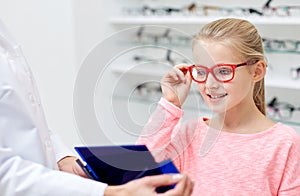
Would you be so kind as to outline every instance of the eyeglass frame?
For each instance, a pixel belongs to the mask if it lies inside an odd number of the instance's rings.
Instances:
[[[262,38],[263,43],[264,47],[266,50],[275,51],[279,51],[294,52],[298,52],[300,47],[300,41],[298,40],[292,40],[288,39],[282,40],[274,39]],[[277,44],[276,48],[275,46],[274,48],[274,44]],[[289,47],[289,45],[292,45],[292,47]]]
[[[219,82],[225,83],[229,82],[234,79],[235,73],[235,69],[242,66],[248,65],[252,65],[256,64],[259,60],[251,60],[243,63],[237,64],[217,64],[210,68],[207,67],[202,65],[192,65],[187,68],[189,72],[191,77],[195,82],[200,83],[204,83],[206,82],[208,77],[208,73],[211,73],[215,80],[217,80]],[[227,66],[232,68],[232,77],[229,79],[223,81],[218,79],[215,75],[213,71],[213,69],[220,66]],[[195,79],[192,73],[192,69],[196,67],[200,67],[205,69],[207,73],[204,81],[200,81]]]
[[[277,99],[277,97],[274,97],[267,105],[268,111],[268,115],[271,117],[275,118],[277,115],[280,119],[285,120],[287,120],[291,118],[295,110],[296,111],[300,111],[300,107],[296,107],[293,105],[289,103],[285,102],[279,102]],[[288,116],[283,115],[283,106],[288,112]],[[269,110],[272,110],[273,113],[270,113]]]
[[[281,119],[286,120],[291,118],[293,114],[294,111],[298,110],[298,108],[296,108],[292,105],[288,103],[284,102],[279,102],[278,104],[277,102],[275,106],[268,106],[268,115],[271,117],[275,118],[276,116],[276,115]],[[286,111],[288,112],[288,116],[286,115],[284,115],[284,111]],[[274,113],[269,112],[270,108],[273,112]]]

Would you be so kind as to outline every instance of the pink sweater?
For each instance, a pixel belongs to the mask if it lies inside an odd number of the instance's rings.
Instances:
[[[273,195],[300,196],[300,139],[296,132],[290,127],[279,123],[264,131],[256,134],[237,134],[215,130],[209,127],[205,124],[203,119],[199,120],[191,120],[180,124],[179,121],[183,114],[182,110],[162,98],[157,109],[152,115],[148,123],[145,127],[138,143],[142,144],[146,144],[158,162],[166,159],[171,158],[182,173],[186,173],[194,180],[195,184],[193,195],[210,196],[266,196]]]

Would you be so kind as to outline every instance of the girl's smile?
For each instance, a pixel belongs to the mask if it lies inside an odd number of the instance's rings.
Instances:
[[[208,96],[209,100],[209,102],[214,103],[216,103],[222,101],[228,94],[227,93],[219,94],[211,94],[207,93],[206,95]]]

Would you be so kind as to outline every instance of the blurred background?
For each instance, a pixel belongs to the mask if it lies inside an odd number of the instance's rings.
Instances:
[[[248,19],[257,26],[263,38],[268,60],[266,103],[268,115],[275,120],[292,126],[300,133],[300,2],[296,0],[251,1],[241,0],[220,1],[216,0],[187,1],[171,0],[87,0],[83,1],[77,0],[0,0],[0,17],[22,48],[35,77],[50,128],[58,133],[69,147],[84,144],[93,145],[120,144],[130,144],[135,142],[139,133],[149,117],[160,97],[159,81],[162,75],[175,64],[182,63],[192,63],[191,52],[191,40],[196,33],[204,24],[221,17],[238,17]],[[97,77],[85,79],[96,81],[92,99],[94,111],[85,110],[84,102],[74,103],[74,88],[79,85],[77,79],[82,67],[92,62],[96,64],[99,68]],[[185,118],[211,115],[198,93],[196,88],[192,87],[190,95],[184,107],[185,111]],[[80,110],[83,114],[90,112],[98,121],[100,127],[93,127],[85,126],[86,130],[74,120],[80,118]],[[78,103],[82,108],[73,112]],[[97,54],[92,57],[91,53]]]

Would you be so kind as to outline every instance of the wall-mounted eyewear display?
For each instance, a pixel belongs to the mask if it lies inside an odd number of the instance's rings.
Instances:
[[[140,7],[130,8],[123,8],[122,13],[126,15],[133,16],[166,16],[179,15],[216,16],[214,15],[221,16],[226,16],[230,15],[237,16],[274,16],[283,17],[297,15],[299,16],[300,12],[300,6],[293,5],[289,5],[271,6],[272,0],[268,0],[265,4],[256,8],[250,7],[226,7],[207,5],[198,5],[195,3],[193,3],[179,7],[174,7],[168,6],[160,7],[154,6],[144,5]]]

